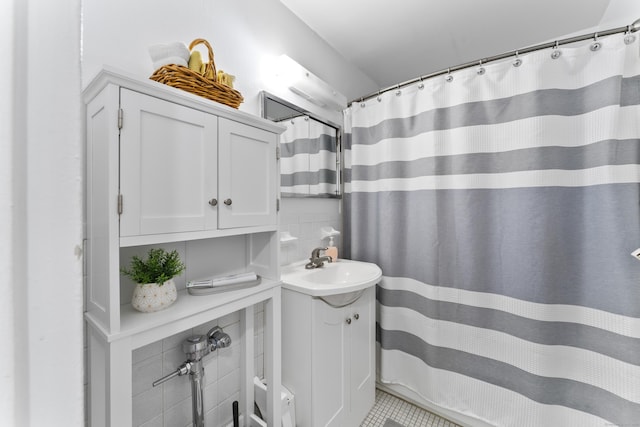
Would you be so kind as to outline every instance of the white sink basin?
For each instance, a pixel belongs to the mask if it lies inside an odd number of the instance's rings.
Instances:
[[[357,299],[365,289],[378,283],[382,275],[382,271],[376,264],[364,262],[340,259],[336,262],[325,263],[323,267],[312,269],[305,269],[306,262],[298,263],[283,268],[282,275],[283,287],[312,296],[317,297],[334,306],[341,306],[349,304]]]

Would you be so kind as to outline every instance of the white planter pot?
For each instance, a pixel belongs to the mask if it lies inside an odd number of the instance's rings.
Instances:
[[[172,304],[177,298],[177,292],[174,281],[172,279],[161,285],[155,283],[141,284],[137,284],[134,290],[132,300],[132,305],[136,310],[147,313],[161,310],[166,308]]]

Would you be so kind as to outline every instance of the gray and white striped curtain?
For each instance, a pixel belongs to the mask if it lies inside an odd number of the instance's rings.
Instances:
[[[309,160],[310,143],[309,138],[309,119],[306,115],[280,121],[280,124],[286,126],[286,130],[282,133],[280,138],[281,156],[280,162],[281,176],[281,194],[291,196],[304,196],[309,195],[309,184],[308,180]]]
[[[311,150],[309,162],[309,167],[311,175],[317,177],[310,182],[310,193],[317,195],[331,195],[335,196],[337,191],[337,180],[336,175],[337,159],[336,155],[337,133],[336,129],[319,121],[311,120],[310,127],[310,138],[313,142],[314,149]]]
[[[292,197],[299,196],[322,196],[335,195],[337,190],[336,167],[336,130],[332,127],[307,116],[301,116],[279,122],[287,127],[281,138],[281,194]]]
[[[592,52],[589,43],[560,48],[562,55],[554,60],[546,50],[521,56],[522,64],[514,67],[512,59],[487,65],[483,74],[472,68],[453,73],[451,82],[440,76],[354,105],[345,111],[345,224],[347,257],[380,264],[384,277],[377,290],[378,313],[377,326],[379,381],[405,387],[430,402],[498,426],[577,426],[638,425],[640,421],[640,263],[629,254],[640,245],[640,64],[638,39],[627,46],[622,35],[601,38],[602,48]]]

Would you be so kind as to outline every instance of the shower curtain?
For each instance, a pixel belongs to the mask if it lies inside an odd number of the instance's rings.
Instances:
[[[638,39],[626,45],[623,34],[600,39],[601,49],[591,50],[592,42],[536,52],[517,58],[475,67],[420,82],[352,106],[345,111],[345,224],[347,257],[380,264],[384,276],[377,288],[378,381],[401,385],[431,403],[498,426],[640,426],[640,263],[629,254],[640,246],[640,49]]]
[[[310,184],[310,193],[314,195],[332,196],[336,196],[337,185],[336,170],[337,166],[336,161],[337,133],[336,129],[324,123],[311,119],[310,128],[310,138],[313,148],[310,153],[309,164],[309,169],[311,174],[316,177]]]
[[[322,195],[335,195],[337,187],[336,170],[336,129],[309,116],[300,116],[279,121],[287,128],[281,137],[281,194],[293,197],[297,196]]]
[[[283,120],[278,122],[286,127],[285,131],[282,133],[280,141],[281,153],[281,194],[289,196],[302,196],[309,195],[309,182],[308,178],[310,145],[309,136],[309,116],[301,116]]]

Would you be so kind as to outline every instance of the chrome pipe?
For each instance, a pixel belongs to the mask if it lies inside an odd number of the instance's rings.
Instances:
[[[190,362],[186,362],[177,369],[177,370],[153,382],[151,386],[155,387],[165,382],[166,382],[175,377],[185,375],[189,373],[191,369],[191,365]]]
[[[193,427],[204,427],[204,404],[203,399],[204,377],[204,369],[202,360],[199,360],[193,363],[192,371],[190,375],[191,380],[192,402],[192,409]]]

